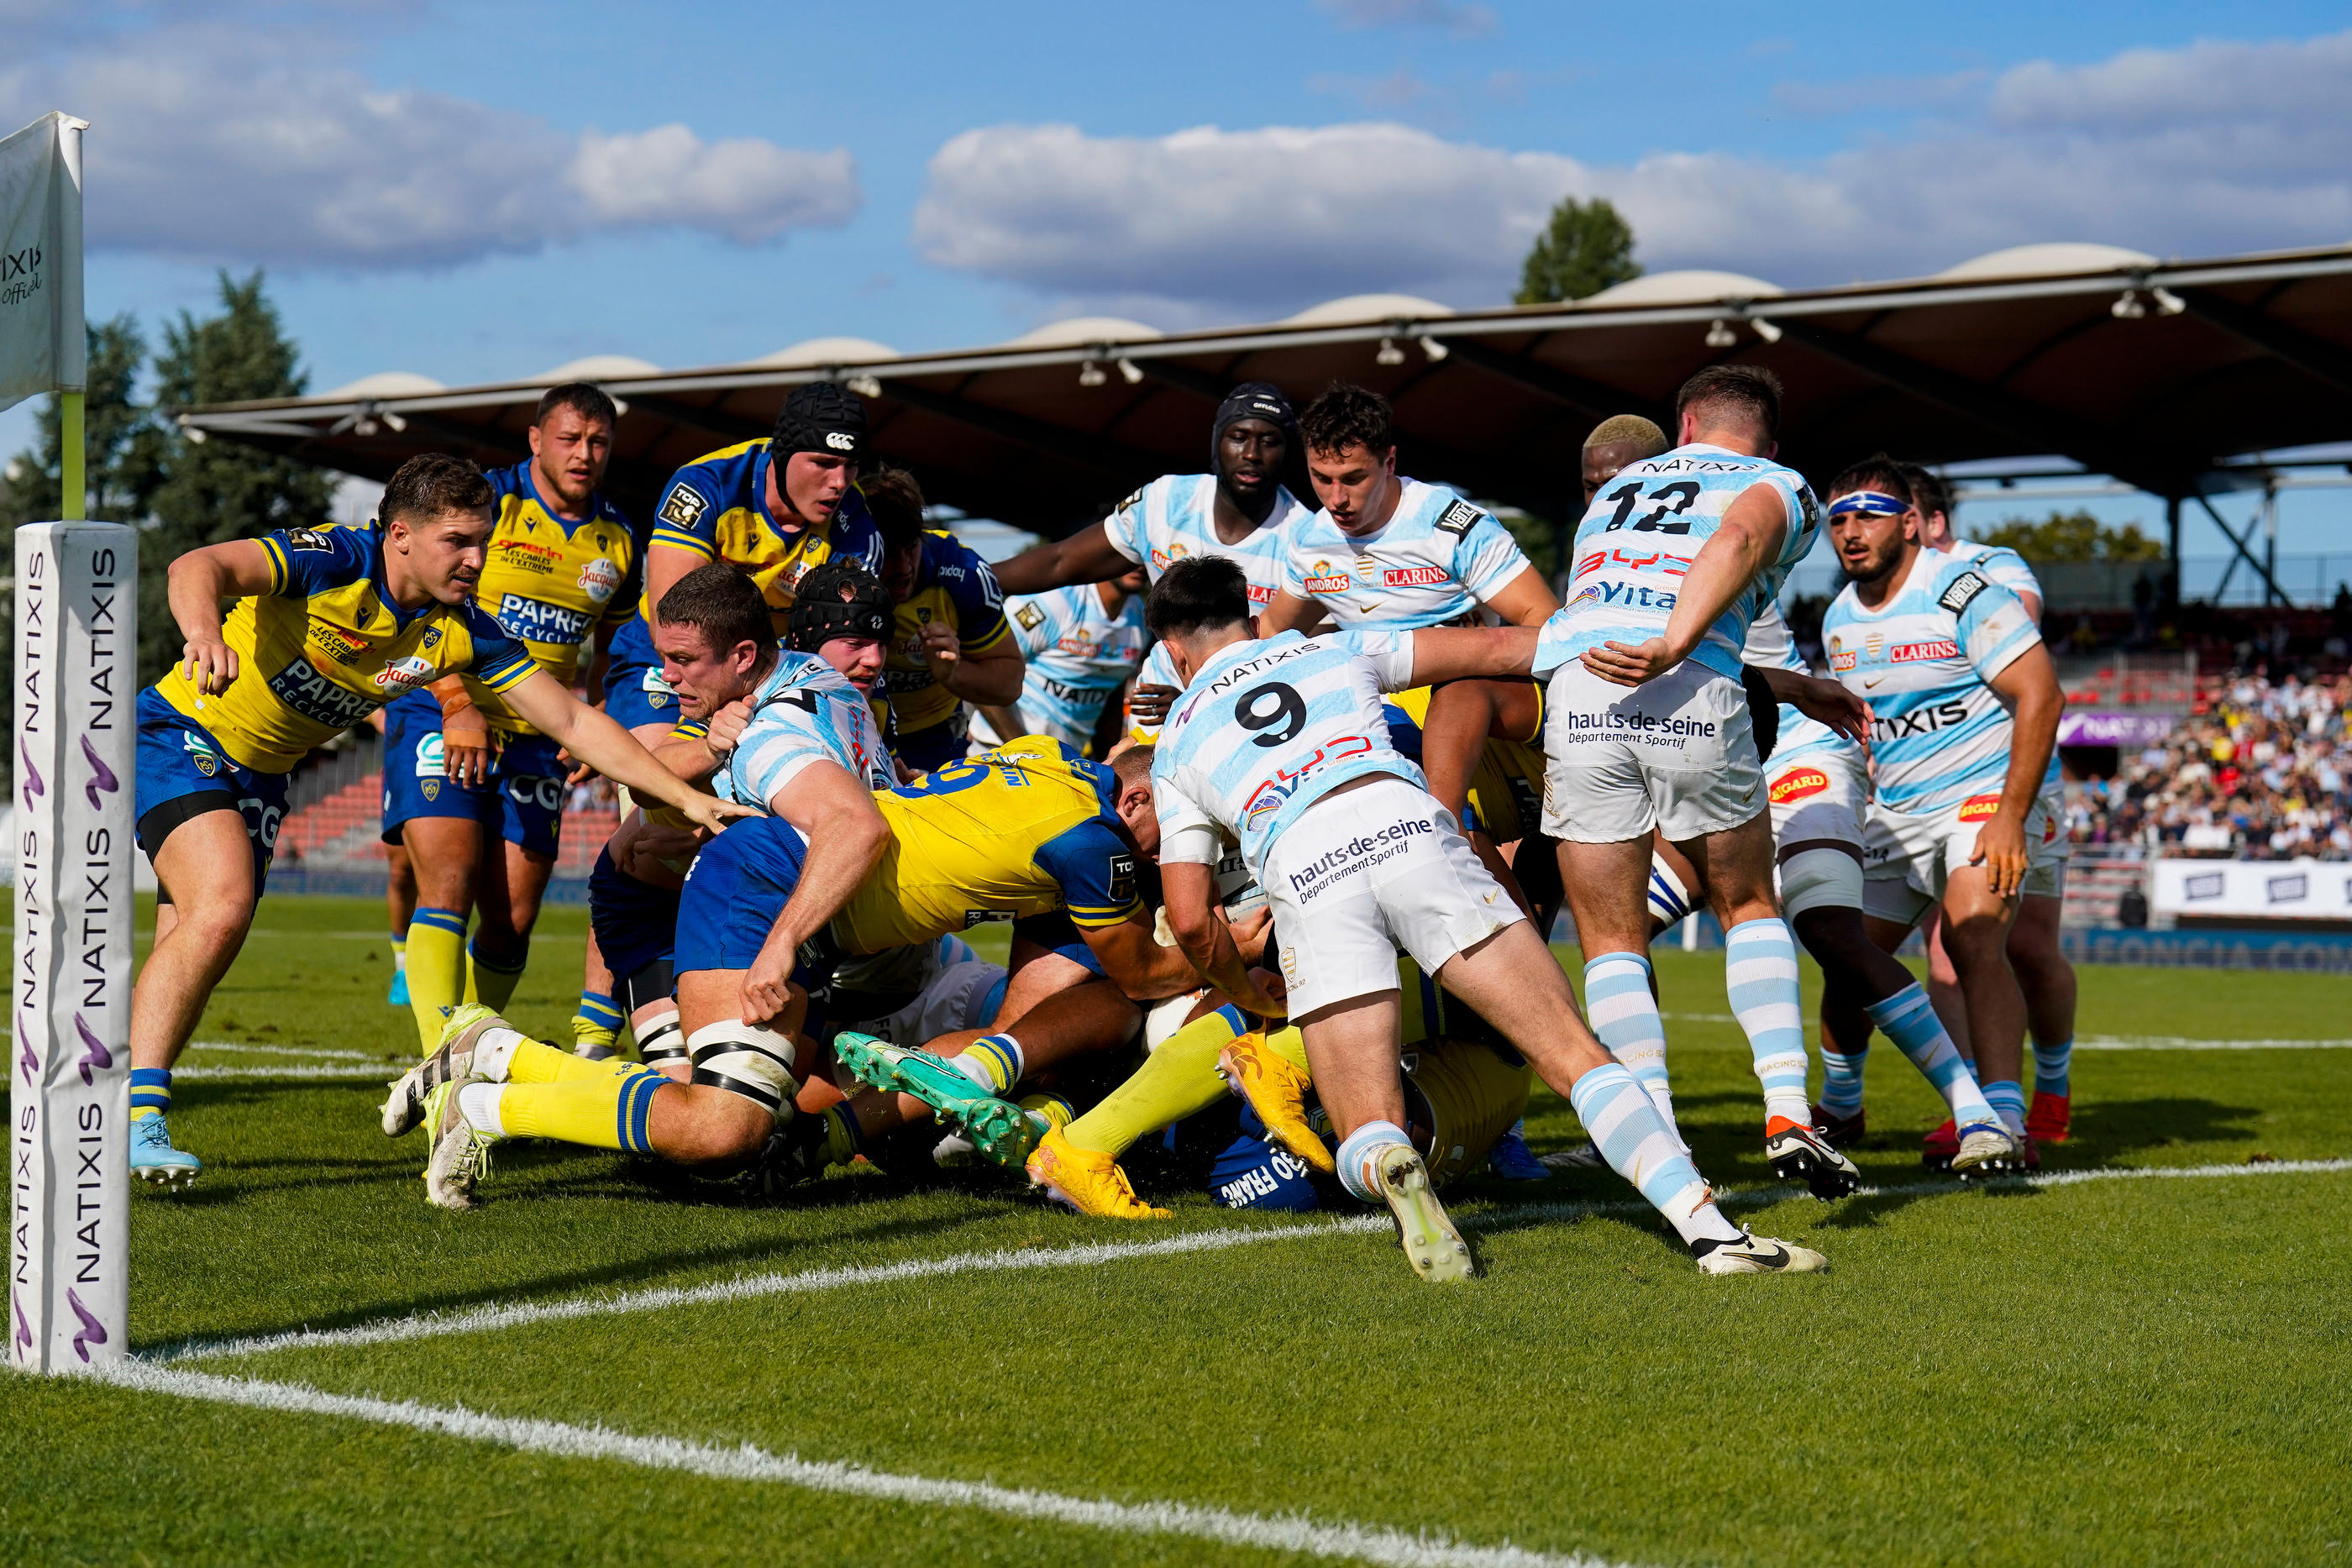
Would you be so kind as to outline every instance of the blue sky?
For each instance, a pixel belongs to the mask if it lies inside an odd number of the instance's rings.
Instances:
[[[1416,0],[1294,0],[1197,6],[433,5],[391,0],[239,6],[0,0],[16,51],[0,68],[0,121],[62,107],[89,117],[91,315],[205,308],[215,267],[264,265],[320,390],[389,368],[455,382],[528,374],[585,353],[619,352],[673,367],[748,358],[817,334],[853,333],[911,350],[997,340],[1058,316],[1099,309],[1172,327],[1276,317],[1337,294],[1395,287],[1468,307],[1506,298],[1534,222],[1560,193],[1607,193],[1633,217],[1648,266],[1717,266],[1796,285],[1925,273],[2002,245],[2067,237],[2186,255],[2352,239],[2352,40],[2340,5],[1696,6],[1658,8]],[[2327,492],[2288,497],[2283,549],[2325,549],[2352,510]],[[0,451],[25,444],[28,409],[0,414]]]

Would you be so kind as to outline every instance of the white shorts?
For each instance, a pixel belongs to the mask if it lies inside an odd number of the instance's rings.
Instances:
[[[1866,762],[1857,747],[1833,747],[1784,759],[1776,756],[1766,763],[1767,791],[1775,843],[1781,846],[1811,841],[1831,841],[1850,844],[1859,851],[1864,842],[1864,821],[1871,803],[1871,789]]]
[[[1872,916],[1914,925],[1942,896],[1949,874],[1969,866],[1979,832],[1998,810],[1999,791],[1991,791],[1929,814],[1901,813],[1873,803],[1864,830],[1864,910]],[[2055,832],[2043,801],[2037,800],[2027,815],[2027,844],[2037,848]]]
[[[1740,684],[1691,661],[1637,688],[1604,682],[1573,660],[1552,674],[1547,695],[1544,831],[1554,838],[1580,842],[1615,842],[1647,837],[1656,829],[1676,843],[1736,828],[1756,817],[1766,804],[1746,693]]]
[[[917,1048],[943,1034],[984,1026],[994,1020],[987,1000],[1006,980],[1007,971],[1001,966],[978,959],[960,939],[947,938],[937,944],[919,945],[881,956],[897,960],[888,970],[853,977],[883,990],[885,978],[918,989],[914,998],[885,1016],[862,1020],[835,1019],[836,1023],[896,1045]]]
[[[2045,831],[2041,838],[2032,841],[2029,869],[2021,889],[2026,896],[2063,897],[2067,863],[2071,859],[2074,846],[2066,830],[2063,787],[2042,796],[2039,800],[2045,816]]]
[[[1431,976],[1447,960],[1523,917],[1515,903],[1481,864],[1451,815],[1421,788],[1392,778],[1381,779],[1318,802],[1283,831],[1265,857],[1264,869],[1290,1013],[1295,1018],[1340,1001],[1398,988],[1397,950],[1402,947]]]

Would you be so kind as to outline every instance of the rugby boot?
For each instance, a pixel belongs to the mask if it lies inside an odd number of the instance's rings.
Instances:
[[[386,1136],[399,1137],[425,1119],[425,1101],[439,1085],[471,1075],[474,1047],[488,1029],[513,1027],[491,1009],[479,1004],[464,1004],[454,1009],[443,1028],[436,1050],[391,1084],[387,1099],[380,1108],[382,1128]]]
[[[1112,1155],[1071,1145],[1057,1126],[1042,1134],[1024,1166],[1033,1181],[1052,1197],[1079,1213],[1097,1218],[1132,1219],[1161,1219],[1171,1218],[1171,1211],[1143,1204],[1136,1197],[1126,1176]]]
[[[1944,1123],[1926,1135],[1922,1146],[1923,1165],[1931,1169],[1948,1170],[1958,1150],[1958,1135],[1955,1120],[1948,1118]]]
[[[1948,1168],[1957,1175],[1978,1174],[1987,1176],[2021,1167],[2023,1155],[2019,1144],[1997,1119],[1958,1129],[1956,1149]]]
[[[199,1157],[173,1146],[163,1113],[134,1119],[130,1124],[129,1167],[131,1175],[143,1180],[165,1186],[182,1183],[192,1184],[203,1168]]]
[[[428,1204],[461,1212],[478,1207],[475,1186],[489,1172],[491,1140],[485,1137],[465,1118],[456,1092],[462,1084],[482,1080],[465,1078],[443,1081],[426,1098],[423,1120],[431,1135],[431,1147],[424,1177]]]
[[[1596,1143],[1588,1138],[1579,1146],[1541,1156],[1541,1163],[1548,1167],[1557,1169],[1609,1169],[1607,1159]]]
[[[1550,1168],[1534,1155],[1525,1137],[1524,1123],[1517,1121],[1497,1141],[1489,1154],[1489,1167],[1494,1175],[1504,1179],[1518,1181],[1549,1180]]]
[[[1801,1180],[1816,1198],[1830,1199],[1848,1195],[1862,1184],[1859,1169],[1827,1141],[1822,1132],[1784,1117],[1772,1117],[1769,1123],[1765,1152],[1775,1176],[1784,1180]]]
[[[1020,1168],[1039,1139],[1040,1124],[1015,1103],[992,1093],[944,1059],[921,1051],[896,1046],[854,1031],[843,1031],[835,1040],[835,1058],[866,1086],[908,1094],[926,1103],[942,1121],[962,1131],[985,1159],[1007,1168]]]
[[[823,1176],[828,1164],[826,1150],[828,1127],[826,1116],[794,1110],[776,1124],[759,1155],[736,1180],[748,1197],[772,1197]]]
[[[2069,1135],[2071,1118],[2071,1095],[2046,1093],[2036,1090],[2032,1097],[2025,1124],[2025,1132],[2037,1143],[2064,1143]]]
[[[1337,1166],[1331,1153],[1308,1124],[1305,1101],[1313,1085],[1307,1076],[1280,1054],[1267,1048],[1262,1031],[1254,1031],[1234,1039],[1220,1053],[1217,1069],[1231,1088],[1249,1104],[1267,1130],[1286,1151],[1323,1175],[1336,1175]]]
[[[1744,1228],[1738,1240],[1700,1239],[1688,1244],[1703,1273],[1717,1276],[1787,1272],[1825,1271],[1829,1265],[1824,1256],[1817,1251],[1769,1238],[1757,1238]]]
[[[1372,1176],[1397,1224],[1399,1241],[1412,1268],[1423,1280],[1438,1284],[1467,1279],[1472,1274],[1472,1256],[1433,1189],[1425,1166],[1419,1153],[1402,1142],[1389,1146],[1379,1155]]]
[[[1813,1124],[1832,1148],[1842,1151],[1858,1145],[1866,1130],[1866,1110],[1859,1107],[1850,1115],[1842,1115],[1816,1103],[1811,1112]]]
[[[386,1005],[397,1009],[405,1009],[411,1006],[407,977],[404,968],[396,968],[392,976],[386,997]]]

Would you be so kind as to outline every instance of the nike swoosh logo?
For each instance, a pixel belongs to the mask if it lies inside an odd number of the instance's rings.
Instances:
[[[1865,679],[1864,683],[1865,689],[1874,689],[1885,677],[1882,675]]]
[[[1784,1265],[1790,1260],[1790,1255],[1784,1247],[1776,1245],[1771,1255],[1768,1257],[1759,1251],[1751,1251],[1751,1256],[1760,1262],[1775,1268]]]

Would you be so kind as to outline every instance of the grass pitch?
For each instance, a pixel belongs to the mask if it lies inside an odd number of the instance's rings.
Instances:
[[[174,1134],[208,1162],[192,1192],[134,1194],[133,1342],[175,1388],[1,1380],[0,1563],[1174,1563],[1333,1556],[1435,1563],[1508,1561],[1484,1549],[1630,1563],[2341,1562],[2352,1552],[2352,1244],[2343,1218],[2352,1171],[2296,1166],[2352,1156],[2352,1049],[2214,1049],[2208,1043],[2352,1035],[2342,978],[2084,968],[2082,1032],[2138,1042],[2077,1054],[2075,1140],[2046,1153],[2047,1172],[2207,1172],[1971,1190],[1926,1182],[1916,1144],[1942,1109],[1898,1053],[1881,1044],[1867,1071],[1873,1136],[1855,1156],[1879,1191],[1829,1205],[1770,1193],[1749,1056],[1724,1002],[1720,955],[1659,954],[1679,1108],[1702,1169],[1748,1199],[1734,1216],[1829,1253],[1827,1277],[1708,1281],[1607,1172],[1455,1189],[1484,1277],[1447,1291],[1416,1282],[1381,1227],[1226,1212],[1132,1168],[1174,1221],[1120,1227],[1048,1210],[1000,1176],[919,1183],[849,1171],[765,1207],[608,1155],[530,1145],[503,1149],[478,1214],[444,1215],[422,1202],[420,1139],[387,1142],[373,1126],[381,1082],[415,1051],[409,1015],[385,1007],[380,905],[274,900],[200,1030],[175,1092]],[[525,1029],[567,1040],[583,915],[550,911],[514,1012]],[[1528,1131],[1539,1151],[1580,1139],[1566,1103],[1539,1091]],[[308,1329],[313,1339],[223,1354],[216,1342]]]

